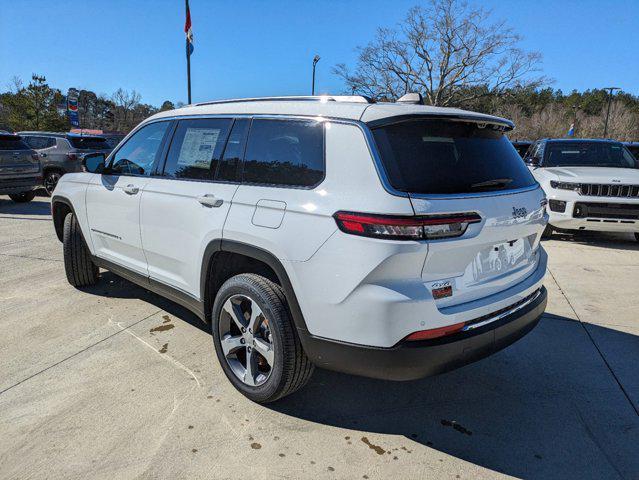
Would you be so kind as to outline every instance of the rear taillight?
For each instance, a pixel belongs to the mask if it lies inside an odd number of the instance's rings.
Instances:
[[[404,339],[410,341],[414,341],[432,339],[441,337],[453,334],[458,332],[462,330],[465,326],[465,322],[459,323],[443,327],[433,329],[418,331],[411,334]]]
[[[407,216],[385,215],[369,214],[339,211],[333,215],[340,230],[349,234],[377,238],[397,240],[413,240],[436,239],[455,237],[463,235],[469,224],[481,222],[481,217],[475,213],[465,213],[441,215]]]
[[[78,160],[78,155],[74,153],[67,153],[67,159],[73,161]]]

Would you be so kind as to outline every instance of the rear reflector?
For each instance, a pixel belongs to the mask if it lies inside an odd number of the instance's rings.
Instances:
[[[441,215],[407,216],[369,214],[341,211],[334,214],[336,222],[341,231],[349,234],[377,238],[397,240],[415,240],[449,238],[463,235],[469,224],[481,222],[481,218],[476,212]]]
[[[453,325],[443,327],[427,330],[418,331],[411,334],[405,339],[408,341],[412,341],[432,339],[450,335],[457,332],[461,331],[464,326],[465,326],[465,322],[461,322]]]

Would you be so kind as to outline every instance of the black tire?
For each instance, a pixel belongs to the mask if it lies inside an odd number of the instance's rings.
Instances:
[[[19,203],[26,203],[32,201],[35,197],[36,192],[32,190],[32,191],[23,192],[16,194],[10,194],[9,196],[14,202]]]
[[[304,386],[310,378],[314,370],[314,366],[304,352],[291,317],[285,295],[280,286],[264,277],[254,274],[241,274],[228,279],[218,291],[213,305],[211,327],[216,353],[223,370],[229,380],[237,390],[251,400],[258,403],[269,403],[291,394]],[[225,356],[221,345],[220,326],[222,309],[226,301],[237,295],[244,296],[256,303],[268,321],[272,339],[272,346],[274,354],[274,364],[267,379],[263,384],[255,386],[248,385],[238,378],[229,365]]]
[[[639,241],[639,233],[634,233],[635,239],[638,243]]]
[[[51,197],[56,186],[62,175],[60,171],[55,170],[51,170],[46,173],[44,177],[43,184],[45,191],[49,197]]]
[[[63,239],[63,251],[65,270],[67,278],[69,283],[76,288],[90,286],[96,284],[98,280],[99,269],[93,262],[89,251],[83,238],[80,227],[73,213],[68,213],[64,220]]]
[[[549,224],[547,224],[542,234],[542,239],[550,239],[554,230],[553,231],[553,227]]]

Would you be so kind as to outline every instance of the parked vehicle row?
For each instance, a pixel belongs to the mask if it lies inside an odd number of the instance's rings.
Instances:
[[[548,219],[544,193],[504,134],[514,126],[506,119],[454,109],[433,108],[407,102],[372,104],[362,97],[299,97],[205,103],[157,114],[142,123],[108,156],[98,152],[85,156],[87,172],[64,175],[51,198],[54,227],[63,246],[67,281],[79,288],[97,283],[99,267],[107,269],[187,307],[210,325],[215,351],[227,378],[242,393],[256,402],[274,401],[299,389],[307,382],[315,366],[382,379],[409,380],[449,370],[492,354],[519,339],[537,324],[547,302],[543,285],[547,256],[539,241]]]
[[[112,148],[104,137],[63,133],[30,131],[17,132],[28,146],[36,151],[40,159],[43,177],[43,185],[48,195],[52,194],[60,178],[65,174],[83,171],[83,161],[85,155],[95,152],[110,152]]]

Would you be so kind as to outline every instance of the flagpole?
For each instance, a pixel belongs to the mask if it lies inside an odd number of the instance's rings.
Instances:
[[[186,41],[186,47],[187,69],[187,80],[188,100],[188,104],[191,104],[191,84],[190,61],[190,54],[189,41],[187,36]],[[185,0],[185,5],[187,14],[189,13],[189,9],[188,0]]]

